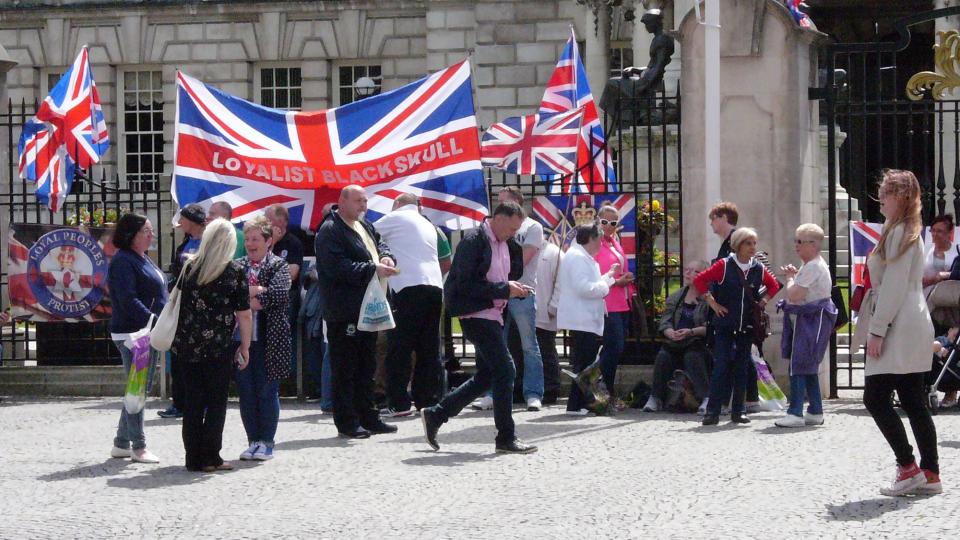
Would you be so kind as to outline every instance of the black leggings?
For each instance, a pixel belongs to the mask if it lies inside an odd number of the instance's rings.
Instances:
[[[883,374],[873,375],[865,377],[864,403],[888,443],[894,451],[898,465],[905,466],[914,463],[915,459],[902,422],[891,401],[892,392],[896,390],[901,406],[908,416],[921,457],[920,468],[939,474],[936,430],[930,413],[925,404],[924,372],[905,374]]]

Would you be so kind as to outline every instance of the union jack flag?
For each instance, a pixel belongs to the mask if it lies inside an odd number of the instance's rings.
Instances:
[[[100,100],[89,64],[88,49],[84,46],[72,65],[52,89],[40,106],[35,116],[25,124],[19,142],[19,174],[21,178],[36,182],[36,197],[54,212],[58,211],[66,197],[70,193],[77,165],[85,169],[98,162],[109,147],[109,140]]]
[[[586,72],[580,55],[572,27],[571,36],[567,42],[552,76],[547,85],[540,107],[540,112],[552,113],[565,112],[582,107],[584,111],[580,130],[580,140],[577,152],[577,173],[571,176],[563,178],[562,185],[555,181],[552,187],[553,193],[603,193],[609,191],[617,191],[615,172],[606,144],[604,132],[588,82]]]
[[[315,229],[319,224],[324,204],[336,201],[341,188],[350,183],[365,186],[368,197],[368,218],[374,221],[391,210],[393,199],[403,192],[419,195],[426,215],[436,224],[451,229],[475,228],[487,214],[488,198],[484,184],[468,61],[464,61],[405,86],[340,107],[316,112],[298,112],[272,109],[229,95],[181,72],[177,76],[177,116],[174,146],[175,160],[172,193],[179,206],[197,202],[206,208],[216,201],[226,201],[234,208],[233,221],[241,223],[262,212],[269,205],[279,203],[288,208],[291,226]]]
[[[860,285],[864,285],[864,269],[866,265],[867,258],[876,246],[882,234],[882,224],[878,223],[870,223],[858,221],[849,221],[850,239],[850,250],[852,270],[852,288]]]
[[[800,27],[807,28],[811,28],[811,22],[809,16],[800,9],[807,6],[800,0],[785,0],[786,7],[787,7],[795,21]]]
[[[531,201],[532,217],[542,223],[546,229],[552,232],[552,239],[563,247],[569,244],[573,237],[573,232],[578,214],[586,214],[593,217],[602,205],[609,203],[618,210],[621,229],[619,233],[621,245],[628,260],[628,269],[636,274],[636,202],[633,195],[608,194],[607,196],[599,195],[561,195],[537,196]]]
[[[543,113],[519,117],[511,117],[488,128],[481,140],[482,163],[513,174],[539,174],[544,175],[561,174],[572,174],[576,169],[576,155],[579,139],[580,125],[583,109],[579,108],[564,113],[550,114]]]

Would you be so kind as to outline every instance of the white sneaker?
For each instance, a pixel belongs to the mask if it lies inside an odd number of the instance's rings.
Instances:
[[[657,412],[661,410],[662,404],[660,400],[654,396],[650,396],[642,409],[643,412]]]
[[[776,420],[775,425],[779,427],[789,428],[802,427],[806,426],[804,418],[790,414],[788,414],[781,418]]]
[[[704,398],[702,402],[697,411],[698,416],[704,416],[706,413],[707,406],[708,404],[709,398]]]
[[[750,402],[745,404],[746,414],[752,414],[762,412],[765,410],[761,402]]]
[[[818,414],[804,413],[804,419],[805,425],[810,426],[819,426],[824,424],[824,414]]]
[[[379,412],[381,417],[390,418],[394,418],[407,417],[412,415],[415,413],[415,409],[411,408],[404,410],[399,410],[389,407],[381,409]]]
[[[586,409],[581,409],[577,410],[567,410],[565,411],[565,415],[570,416],[587,416],[590,412]]]
[[[139,450],[134,450],[131,457],[133,462],[155,464],[160,462],[159,458],[147,449],[144,448]]]
[[[527,406],[527,410],[533,412],[540,411],[542,404],[541,400],[535,397],[531,397],[526,400]]]
[[[253,459],[259,461],[267,461],[273,459],[273,448],[268,446],[264,443],[260,442],[257,449],[253,455]]]
[[[240,454],[240,460],[248,461],[254,459],[254,455],[257,451],[261,444],[260,442],[253,442],[247,449]]]
[[[890,486],[880,488],[880,494],[887,496],[901,496],[913,493],[919,488],[927,483],[927,477],[915,463],[906,468],[897,465],[897,473],[894,480]]]
[[[128,458],[132,456],[132,453],[130,449],[121,448],[114,446],[111,450],[110,454],[111,458]]]
[[[493,398],[490,396],[483,396],[474,401],[471,405],[471,408],[475,410],[489,410],[493,409]]]

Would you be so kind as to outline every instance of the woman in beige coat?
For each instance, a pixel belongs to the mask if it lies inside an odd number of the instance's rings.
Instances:
[[[930,368],[930,354],[928,349],[916,345],[930,342],[934,334],[929,312],[922,291],[924,257],[921,216],[920,188],[916,177],[910,171],[886,170],[878,194],[885,223],[881,238],[867,262],[873,287],[861,307],[856,336],[857,345],[866,341],[864,404],[896,455],[897,474],[892,486],[880,489],[883,495],[898,496],[913,493],[931,494],[941,492],[935,427],[925,403],[924,375]],[[895,389],[908,416],[921,456],[919,468],[916,462],[902,422],[893,407],[891,397]]]

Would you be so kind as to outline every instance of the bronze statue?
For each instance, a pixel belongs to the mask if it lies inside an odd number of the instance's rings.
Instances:
[[[640,22],[644,24],[646,31],[654,36],[649,48],[650,62],[647,67],[628,67],[623,69],[621,77],[610,79],[604,89],[600,102],[600,108],[617,119],[621,126],[670,124],[677,122],[677,105],[668,99],[657,100],[656,92],[663,89],[663,78],[666,66],[670,63],[675,47],[673,38],[663,32],[663,18],[659,9],[652,9],[641,17]]]

